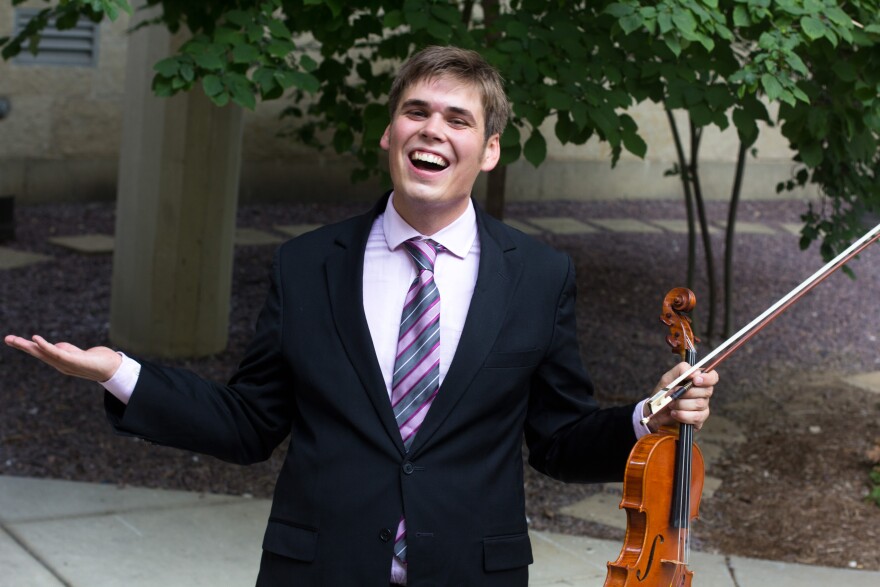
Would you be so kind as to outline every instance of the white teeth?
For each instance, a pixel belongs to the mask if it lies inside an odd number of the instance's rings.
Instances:
[[[417,152],[412,153],[411,158],[413,160],[417,160],[429,163],[440,166],[445,168],[448,164],[442,157],[430,153],[422,152],[417,151]]]

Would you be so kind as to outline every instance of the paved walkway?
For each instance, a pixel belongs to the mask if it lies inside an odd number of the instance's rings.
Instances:
[[[253,585],[257,573],[263,529],[269,512],[269,501],[238,497],[119,487],[110,485],[0,476],[0,587],[217,587]],[[880,572],[825,568],[693,552],[690,565],[695,572],[694,584],[703,587],[821,587],[825,586],[874,587],[880,584]],[[535,562],[530,572],[533,587],[602,585],[606,574],[606,562],[616,558],[621,544],[602,540],[541,532],[531,533]]]

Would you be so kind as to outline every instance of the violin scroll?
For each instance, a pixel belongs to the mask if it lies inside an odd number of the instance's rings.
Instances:
[[[696,296],[689,288],[678,287],[669,291],[664,298],[661,313],[660,320],[669,327],[670,332],[666,339],[667,344],[671,347],[671,351],[679,355],[684,361],[688,351],[695,351],[695,346],[699,339],[694,336],[691,326],[691,319],[687,314],[696,307]]]

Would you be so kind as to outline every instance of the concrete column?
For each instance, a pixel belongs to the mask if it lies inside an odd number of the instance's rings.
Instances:
[[[134,353],[169,357],[213,354],[226,348],[227,339],[236,210],[239,183],[242,124],[241,108],[233,106],[218,108],[198,89],[170,98],[156,98],[151,91],[153,64],[172,53],[183,39],[170,35],[162,25],[143,28],[132,34],[128,48],[122,143],[119,171],[111,311],[110,339],[117,348]]]

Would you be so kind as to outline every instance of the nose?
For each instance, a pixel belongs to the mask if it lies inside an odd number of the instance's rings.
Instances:
[[[421,135],[425,138],[434,141],[443,141],[443,133],[444,123],[442,115],[439,113],[434,113],[425,119],[423,126],[421,130]]]

